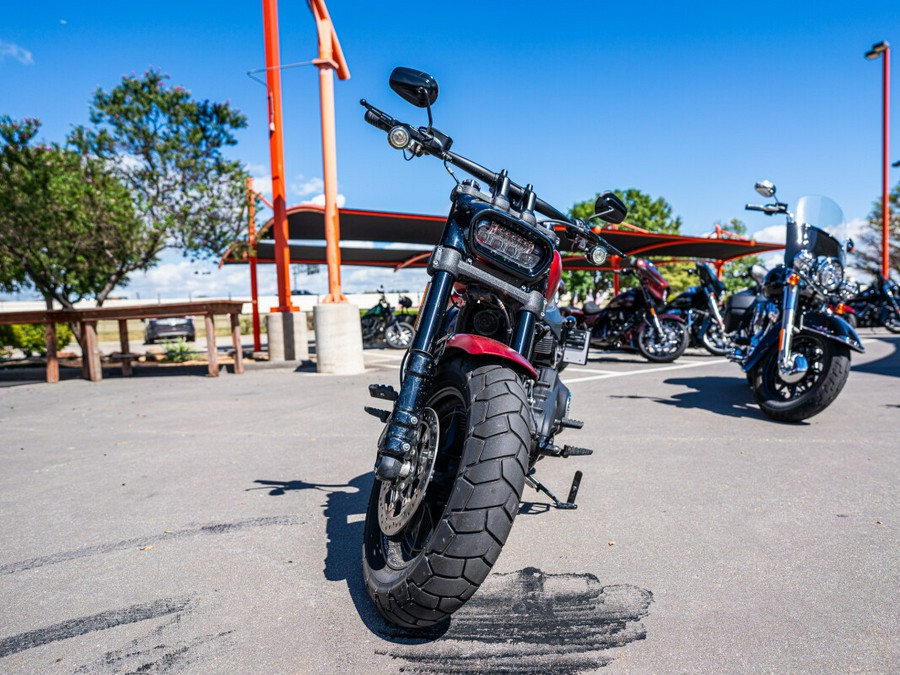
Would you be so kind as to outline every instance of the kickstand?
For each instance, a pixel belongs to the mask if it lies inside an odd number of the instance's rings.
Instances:
[[[582,471],[576,471],[573,480],[568,497],[566,502],[561,501],[555,494],[535,477],[535,468],[533,467],[526,476],[526,480],[537,492],[542,492],[552,499],[557,509],[572,510],[577,508],[575,501],[582,477]]]

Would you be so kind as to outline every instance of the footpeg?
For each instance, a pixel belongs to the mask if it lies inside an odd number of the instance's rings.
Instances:
[[[369,406],[365,406],[364,409],[365,412],[375,417],[379,418],[382,423],[386,423],[391,416],[391,412],[389,411],[371,407]]]
[[[566,418],[562,418],[559,422],[559,426],[563,428],[581,429],[584,425],[584,422],[576,419]]]
[[[555,508],[565,510],[573,510],[577,508],[575,501],[580,485],[582,477],[582,472],[578,471],[575,473],[568,497],[566,502],[561,501],[557,496],[538,480],[534,476],[536,468],[532,468],[526,476],[526,480],[536,491],[545,493],[554,503]]]
[[[371,384],[373,385],[369,385],[369,392],[371,397],[374,398],[389,401],[396,401],[399,396],[398,392],[393,387],[389,385]]]
[[[561,453],[560,453],[562,457],[581,456],[588,456],[593,454],[593,450],[585,448],[577,447],[573,446],[565,445]]]

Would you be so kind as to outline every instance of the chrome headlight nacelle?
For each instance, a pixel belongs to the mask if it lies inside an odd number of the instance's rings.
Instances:
[[[830,293],[836,291],[841,285],[844,280],[844,271],[841,262],[835,258],[820,258],[815,268],[815,279],[817,284],[826,291]]]

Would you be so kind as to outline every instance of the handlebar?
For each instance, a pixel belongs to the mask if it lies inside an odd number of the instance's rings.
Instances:
[[[404,128],[421,148],[424,153],[429,154],[449,163],[493,187],[499,182],[500,178],[498,174],[471,160],[446,149],[444,141],[426,130],[396,120],[386,113],[368,103],[364,98],[359,103],[367,109],[364,118],[366,122],[387,133],[395,127],[399,126]],[[554,207],[540,198],[536,198],[534,210],[549,218],[572,223],[571,219]],[[509,195],[516,199],[522,199],[526,189],[510,180],[509,185]]]
[[[786,213],[787,205],[776,201],[776,204],[764,205],[745,204],[745,210],[756,211],[762,212],[766,215],[771,215],[779,213]]]

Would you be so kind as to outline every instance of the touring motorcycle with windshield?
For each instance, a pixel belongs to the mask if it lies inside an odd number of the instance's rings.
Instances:
[[[667,307],[668,312],[684,317],[690,338],[689,347],[702,347],[712,354],[722,356],[729,352],[731,344],[726,332],[720,306],[724,300],[725,286],[708,263],[698,262],[694,270],[688,271],[698,276],[699,284],[689,288],[668,302]]]
[[[381,615],[396,625],[415,628],[436,624],[461,607],[486,578],[509,534],[526,483],[547,494],[558,508],[573,508],[582,473],[577,471],[566,502],[559,499],[535,477],[535,464],[542,458],[591,454],[587,449],[557,444],[556,435],[567,428],[580,428],[584,423],[568,417],[570,394],[558,375],[560,365],[571,359],[582,362],[587,350],[587,337],[563,319],[555,303],[562,272],[557,226],[570,247],[583,250],[590,263],[601,265],[611,249],[584,221],[570,218],[538,197],[532,185],[515,184],[504,170],[496,173],[450,150],[453,140],[432,125],[431,106],[438,96],[438,83],[428,74],[407,68],[395,68],[389,86],[407,102],[428,110],[427,127],[400,122],[362,99],[366,121],[386,133],[390,145],[410,158],[430,155],[440,160],[457,182],[450,195],[452,205],[439,243],[428,261],[429,281],[418,317],[416,333],[403,361],[399,391],[388,385],[370,385],[370,396],[391,403],[391,410],[365,409],[386,424],[377,443],[375,479],[365,518],[363,550],[363,576],[368,593]],[[616,224],[624,219],[627,207],[610,192],[597,198],[595,217]],[[475,178],[458,182],[453,166]]]
[[[643,258],[633,258],[615,272],[621,275],[634,275],[638,282],[637,287],[620,292],[607,303],[602,309],[592,301],[586,302],[582,308],[562,307],[563,315],[575,318],[577,327],[590,331],[591,346],[603,350],[634,350],[651,362],[672,362],[682,355],[688,344],[688,334],[685,319],[676,313],[667,311],[666,305],[669,289],[669,284],[653,263]]]
[[[788,210],[788,205],[777,200],[767,205],[747,205],[745,209],[762,212],[766,215],[785,214],[787,221],[784,263],[768,271],[761,285],[761,292],[753,303],[743,329],[735,338],[736,348],[732,356],[747,374],[760,408],[767,416],[780,421],[801,421],[821,412],[837,398],[849,375],[851,351],[864,352],[862,345],[852,326],[830,310],[833,295],[847,292],[852,283],[845,280],[843,264],[845,249],[852,249],[852,241],[843,245],[823,228],[840,226],[844,218],[839,206],[827,197],[807,196],[798,200],[796,216]],[[756,184],[757,193],[768,198],[775,197],[775,187],[769,180]]]

